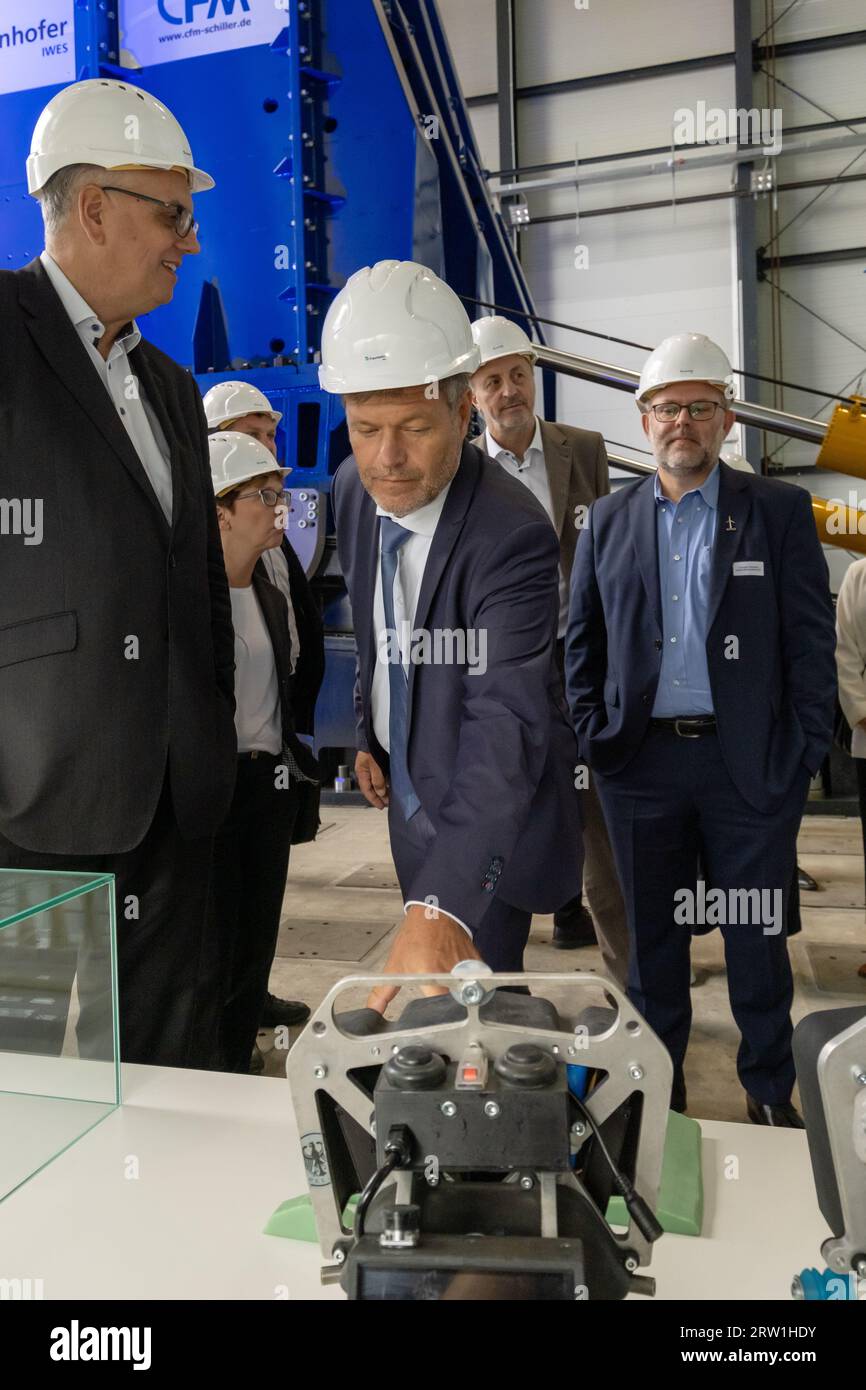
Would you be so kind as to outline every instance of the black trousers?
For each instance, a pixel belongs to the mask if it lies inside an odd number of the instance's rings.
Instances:
[[[523,970],[523,956],[531,925],[532,913],[507,904],[494,895],[480,924],[465,923],[471,929],[474,945],[484,961],[496,973],[515,973]],[[407,824],[393,799],[389,807],[389,830],[392,853],[398,878],[404,897],[418,868],[423,861],[435,830],[423,809],[419,809]],[[448,912],[446,895],[441,904],[443,911]]]
[[[207,900],[212,844],[210,837],[189,841],[182,838],[177,826],[167,776],[152,823],[140,845],[122,854],[95,856],[44,854],[24,849],[0,836],[0,868],[115,874],[120,1053],[122,1061],[168,1066],[206,1068],[212,1065],[217,1041],[207,1020],[213,1017],[212,1000],[207,1000],[208,958],[213,949],[207,928]],[[77,1031],[80,1055],[90,1058],[106,1058],[106,1041],[111,1039],[111,1000],[105,985],[111,974],[103,931],[95,940],[84,939],[78,958],[79,1021]]]
[[[696,869],[699,854],[705,867],[707,889],[721,890],[732,909],[726,922],[718,922],[724,939],[730,1005],[741,1035],[736,1067],[743,1087],[761,1104],[788,1102],[795,1077],[791,1048],[790,1009],[794,990],[785,934],[789,894],[796,863],[796,838],[809,783],[808,772],[801,768],[786,805],[774,816],[757,812],[745,802],[728,775],[715,734],[690,740],[651,727],[638,753],[621,773],[596,778],[623,886],[631,938],[628,995],[670,1051],[674,1064],[674,1103],[684,1096],[683,1066],[691,1023],[690,972],[691,929],[683,889],[697,902]],[[744,910],[748,890],[753,890],[750,904],[773,915],[756,921]]]
[[[278,783],[276,768],[284,765],[281,757],[263,754],[255,758],[240,756],[234,795],[228,816],[215,837],[210,916],[218,946],[221,974],[220,1069],[247,1073],[265,1000],[276,945],[288,866],[292,833],[299,806],[299,783],[291,782],[286,788]]]

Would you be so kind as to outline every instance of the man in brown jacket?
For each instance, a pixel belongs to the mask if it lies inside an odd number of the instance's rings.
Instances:
[[[481,352],[481,365],[472,378],[474,402],[485,418],[486,430],[473,443],[534,493],[552,522],[560,541],[560,608],[557,651],[562,672],[563,644],[567,622],[569,588],[576,543],[593,500],[610,491],[607,456],[601,434],[537,418],[535,412],[534,348],[521,327],[502,316],[486,316],[472,324],[473,336]],[[553,945],[568,949],[593,943],[597,935],[606,969],[617,982],[624,985],[627,966],[628,941],[624,907],[607,832],[595,790],[588,784],[582,793],[585,856],[584,885],[592,919],[578,896],[555,913]]]

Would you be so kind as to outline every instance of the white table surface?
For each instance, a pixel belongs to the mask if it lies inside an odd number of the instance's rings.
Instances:
[[[339,1286],[321,1287],[319,1245],[263,1235],[263,1227],[280,1202],[307,1191],[287,1080],[138,1066],[123,1066],[125,1104],[0,1204],[0,1278],[41,1279],[44,1299],[343,1299]],[[639,1271],[657,1278],[657,1299],[788,1299],[792,1275],[812,1265],[823,1268],[819,1246],[829,1233],[817,1206],[804,1132],[776,1130],[744,1124],[703,1121],[704,1234],[699,1238],[664,1235],[655,1247],[651,1267]]]

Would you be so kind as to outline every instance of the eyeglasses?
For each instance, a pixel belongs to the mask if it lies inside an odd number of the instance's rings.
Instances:
[[[289,508],[291,501],[291,494],[283,490],[278,491],[270,488],[266,488],[236,495],[236,500],[240,500],[258,496],[265,506],[272,507],[281,503]]]
[[[688,405],[672,402],[666,402],[650,406],[655,418],[662,422],[672,422],[677,419],[682,411],[686,410],[693,421],[706,421],[712,418],[717,410],[724,409],[718,402],[704,401],[696,401]]]
[[[98,185],[105,191],[113,191],[133,197],[141,201],[148,201],[164,208],[173,214],[175,229],[179,238],[184,239],[192,233],[197,234],[199,227],[199,223],[195,221],[193,211],[176,202],[166,201],[128,189],[105,185]]]

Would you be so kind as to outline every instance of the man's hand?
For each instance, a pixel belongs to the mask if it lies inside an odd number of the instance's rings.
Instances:
[[[441,911],[413,904],[407,911],[385,964],[383,973],[396,974],[449,973],[458,962],[467,959],[482,959],[465,930],[452,918]],[[382,1013],[399,991],[398,987],[376,986],[367,1000],[367,1007]],[[443,986],[424,985],[421,993],[430,996],[447,992]]]
[[[378,809],[386,808],[389,802],[388,783],[386,777],[371,755],[367,752],[359,751],[356,756],[355,767],[355,773],[359,787],[368,803]]]

